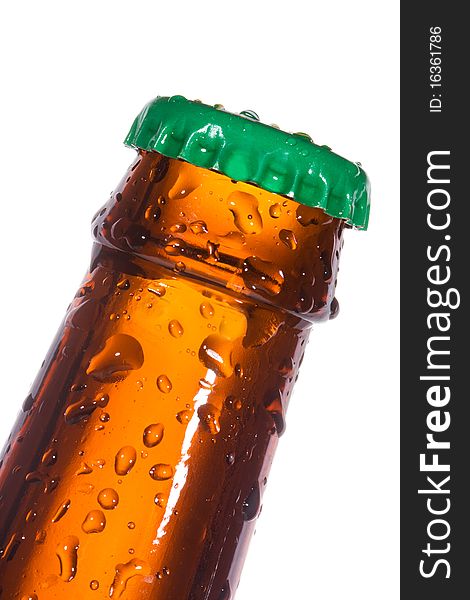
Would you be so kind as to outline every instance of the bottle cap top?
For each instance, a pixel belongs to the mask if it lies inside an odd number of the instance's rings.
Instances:
[[[252,111],[244,111],[237,115],[226,111],[219,105],[209,106],[197,101],[190,101],[181,96],[158,97],[147,104],[135,120],[125,140],[126,145],[148,151],[155,151],[169,157],[182,159],[197,166],[218,171],[234,180],[252,183],[266,190],[293,198],[298,202],[311,207],[319,207],[331,216],[346,220],[350,224],[359,229],[367,229],[370,205],[370,189],[366,174],[357,163],[350,162],[334,153],[328,147],[315,145],[307,134],[301,133],[291,134],[260,122],[258,116]]]

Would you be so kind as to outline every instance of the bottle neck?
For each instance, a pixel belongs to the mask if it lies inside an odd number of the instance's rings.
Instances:
[[[93,219],[93,236],[98,243],[132,255],[144,270],[151,274],[153,264],[164,266],[178,274],[199,279],[221,287],[235,295],[249,296],[253,301],[293,313],[309,322],[328,318],[334,294],[344,222],[326,215],[321,209],[307,207],[287,198],[271,193],[249,184],[233,181],[220,173],[200,168],[182,161],[167,158],[157,153],[141,151],[107,204]]]

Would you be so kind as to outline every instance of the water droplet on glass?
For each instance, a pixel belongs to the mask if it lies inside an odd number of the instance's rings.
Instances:
[[[259,483],[257,482],[252,488],[250,492],[246,498],[243,503],[242,510],[243,517],[245,521],[252,521],[258,516],[260,508],[261,500],[261,496],[260,492]]]
[[[192,411],[188,410],[182,410],[177,413],[176,417],[179,422],[184,425],[188,424],[191,419],[192,415]]]
[[[128,583],[130,579],[137,576],[148,577],[151,573],[150,566],[145,562],[137,558],[135,558],[124,564],[122,563],[115,566],[115,576],[109,590],[109,598],[121,598],[125,591]]]
[[[176,223],[170,227],[170,231],[173,233],[184,233],[186,230],[186,225],[183,223],[179,222],[177,223]]]
[[[98,459],[95,459],[90,462],[91,468],[91,470],[96,467],[102,469],[105,465],[106,464],[105,460],[101,458],[96,458]],[[80,463],[86,468],[87,472],[82,474],[87,474],[92,471],[89,471],[90,467],[87,463]],[[83,454],[84,453],[80,454],[83,455]]]
[[[22,411],[25,412],[29,412],[29,411],[32,407],[34,403],[34,399],[32,395],[30,393],[24,401],[22,407]]]
[[[211,241],[207,241],[206,245],[207,253],[207,259],[211,259],[213,261],[218,261],[220,258],[218,251],[220,244]]]
[[[25,539],[23,535],[20,539],[20,537],[17,533],[13,533],[9,538],[8,541],[4,547],[0,547],[0,559],[6,561],[14,560],[13,559],[18,549],[22,539]],[[1,585],[0,590],[1,592]]]
[[[264,400],[264,405],[266,409],[273,419],[277,434],[282,435],[285,429],[285,425],[284,410],[282,403],[281,397],[281,393],[278,389],[270,392],[266,393]]]
[[[196,235],[209,232],[207,226],[205,222],[201,220],[198,220],[193,222],[190,225],[190,229],[192,233]]]
[[[169,243],[165,245],[164,249],[167,254],[171,256],[176,256],[184,252],[184,251],[186,247],[186,243],[182,240],[178,239],[174,239],[169,242]]]
[[[150,469],[149,473],[152,479],[159,481],[163,481],[173,478],[174,472],[172,465],[160,463],[155,465]]]
[[[128,290],[130,287],[130,283],[128,279],[126,278],[122,278],[117,282],[116,287],[121,290]]]
[[[89,534],[102,532],[105,528],[106,524],[106,519],[104,513],[100,510],[90,510],[86,516],[82,524],[82,529],[85,533]]]
[[[143,433],[143,441],[146,447],[152,448],[160,444],[163,438],[164,432],[164,427],[160,422],[155,424],[151,424],[147,426]]]
[[[136,250],[142,248],[148,241],[151,237],[151,232],[142,225],[135,223],[120,223],[125,219],[120,219],[111,227],[111,236],[120,241],[123,238],[131,249]]]
[[[231,600],[231,591],[229,581],[227,580],[221,590],[220,594],[217,599],[218,600]]]
[[[64,413],[65,422],[69,424],[74,424],[89,416],[98,408],[104,408],[109,403],[109,396],[106,394],[99,394],[94,398],[88,398],[86,397],[68,406]]]
[[[261,216],[258,210],[258,200],[251,194],[239,191],[235,191],[230,194],[227,201],[229,209],[233,214],[235,226],[244,234],[254,234],[262,232],[263,225]]]
[[[155,496],[154,500],[155,504],[161,508],[165,509],[167,504],[166,497],[163,493],[157,493]]]
[[[119,498],[118,494],[114,489],[110,488],[105,488],[99,492],[97,499],[101,507],[106,510],[110,510],[115,509],[119,502]]]
[[[279,231],[279,239],[291,250],[296,250],[297,246],[297,240],[295,234],[291,230],[283,229]]]
[[[87,385],[85,384],[77,384],[75,383],[70,386],[70,391],[75,393],[76,392],[81,392],[87,389]]]
[[[57,460],[57,452],[54,450],[50,449],[45,452],[43,456],[42,455],[41,463],[46,466],[51,466],[55,464]]]
[[[95,591],[96,590],[99,588],[99,581],[95,580],[92,580],[90,583],[90,588]]]
[[[25,521],[28,523],[33,521],[35,520],[37,516],[37,512],[33,510],[29,510],[26,515],[25,517]]]
[[[79,476],[80,475],[86,475],[92,473],[93,471],[92,467],[90,467],[87,463],[83,462],[82,462],[79,467],[75,473],[75,475]]]
[[[208,403],[199,407],[198,412],[198,416],[205,429],[213,435],[215,435],[220,432],[220,425],[219,421],[220,417],[220,410],[212,404]]]
[[[105,423],[109,422],[110,418],[110,417],[109,413],[105,412],[103,412],[100,416],[99,418],[101,422]]]
[[[214,309],[212,305],[208,302],[202,302],[200,306],[200,312],[203,317],[207,319],[213,318],[214,314]]]
[[[233,453],[228,453],[225,458],[228,465],[231,466],[235,463],[235,454]]]
[[[67,499],[59,506],[57,510],[52,519],[52,523],[56,523],[57,522],[63,518],[67,512],[71,504],[71,500]]]
[[[149,292],[154,294],[159,297],[163,297],[164,296],[166,292],[166,287],[161,284],[157,284],[155,285],[147,288]]]
[[[214,383],[212,383],[203,378],[202,377],[199,381],[199,386],[204,389],[208,390],[212,390],[214,387]]]
[[[172,389],[172,384],[170,380],[166,375],[162,374],[157,379],[157,386],[161,393],[169,393]]]
[[[44,487],[44,493],[46,494],[51,493],[56,489],[59,484],[60,478],[57,476],[51,476],[47,481]]]
[[[134,466],[137,458],[136,451],[134,447],[130,446],[123,446],[117,453],[115,457],[115,470],[116,474],[120,476],[124,476],[128,474]]]
[[[186,266],[184,262],[180,261],[177,261],[174,266],[174,270],[178,272],[184,272],[186,268]]]
[[[157,205],[159,204],[153,204],[149,206],[148,206],[146,210],[144,215],[146,220],[151,222],[152,223],[157,222],[161,215],[161,210],[160,206]]]
[[[323,279],[326,283],[330,283],[332,276],[332,257],[327,250],[323,250],[320,254],[320,259],[323,265]]]
[[[233,373],[232,354],[232,345],[230,341],[216,334],[206,337],[199,349],[199,359],[205,366],[207,368],[213,371],[218,375],[222,377],[228,377]]]
[[[27,594],[22,596],[21,599],[22,600],[38,600],[38,596],[34,593],[32,594]]]
[[[171,320],[168,325],[168,329],[170,333],[173,337],[177,338],[182,336],[184,332],[184,330],[181,324],[178,320]]]
[[[104,348],[100,351],[91,359],[86,373],[93,376],[97,380],[105,382],[114,382],[125,377],[130,370],[135,370],[140,368],[144,361],[144,356],[142,348],[139,342],[132,336],[125,334],[115,334],[106,340]]]
[[[225,402],[225,406],[230,410],[240,410],[242,406],[242,404],[240,400],[232,395],[230,395],[226,398]]]
[[[264,292],[270,295],[276,295],[280,293],[284,280],[284,275],[282,271],[272,263],[261,259],[255,256],[251,256],[245,259],[242,268],[242,275],[245,285],[251,289]]]
[[[72,581],[76,575],[77,571],[79,540],[75,535],[69,535],[60,543],[59,543],[56,549],[56,554],[59,560],[59,576],[66,582]]]
[[[333,319],[336,318],[339,313],[339,303],[335,296],[332,301],[330,306],[330,310],[329,319]]]
[[[135,528],[135,523],[133,521],[129,521],[127,525],[130,530],[131,528],[131,530]]]
[[[104,459],[100,458],[97,458],[91,462],[91,466],[94,468],[95,467],[97,467],[101,469],[105,466],[106,463]]]
[[[42,482],[44,478],[44,474],[38,471],[34,471],[27,473],[25,477],[25,481],[28,483],[35,483]]]
[[[269,209],[269,213],[272,218],[276,218],[276,219],[280,217],[282,213],[282,208],[280,203],[276,203],[272,205],[271,205]]]

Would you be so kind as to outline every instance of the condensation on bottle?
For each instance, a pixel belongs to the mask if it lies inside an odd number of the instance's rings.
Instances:
[[[130,132],[138,154],[122,180],[92,221],[93,247],[90,268],[69,307],[65,319],[26,400],[3,455],[0,471],[0,597],[36,600],[79,598],[233,600],[249,541],[259,515],[272,456],[286,427],[286,412],[313,321],[336,317],[335,285],[346,219],[300,203],[287,193],[277,193],[307,154],[317,152],[311,141],[268,128],[282,153],[264,151],[264,127],[251,110],[231,117],[220,106],[213,108],[176,97],[158,101],[162,112],[153,131],[155,148],[140,143],[138,120]],[[220,145],[227,117],[237,120],[240,135],[251,136],[253,146]],[[319,194],[324,204],[337,188],[326,189],[313,170],[298,190],[302,197]],[[73,226],[73,206],[64,206],[63,226]],[[169,109],[185,115],[170,126]],[[53,259],[49,277],[61,277],[54,270]],[[249,161],[258,155],[257,171]],[[264,179],[257,186],[256,173]]]

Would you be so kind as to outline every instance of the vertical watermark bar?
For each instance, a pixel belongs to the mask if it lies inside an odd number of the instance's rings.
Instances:
[[[467,380],[470,369],[470,321],[467,280],[470,275],[470,233],[467,222],[470,214],[469,164],[469,120],[466,96],[467,63],[470,57],[463,9],[454,3],[431,1],[418,6],[402,2],[401,11],[401,418],[402,437],[401,460],[401,595],[403,599],[458,600],[470,594],[470,397]]]

